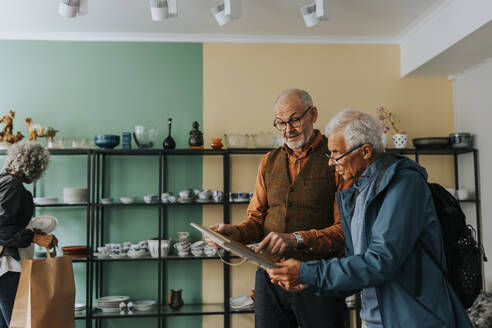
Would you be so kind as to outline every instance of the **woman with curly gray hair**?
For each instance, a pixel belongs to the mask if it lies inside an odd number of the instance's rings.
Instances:
[[[32,143],[23,143],[12,146],[8,151],[3,171],[0,175],[0,328],[8,328],[10,321],[23,259],[32,256],[32,250],[30,246],[33,242],[43,247],[51,248],[58,242],[53,235],[46,235],[26,228],[34,212],[34,206],[32,194],[24,188],[23,183],[31,183],[40,178],[47,167],[49,160],[49,152],[39,145]]]

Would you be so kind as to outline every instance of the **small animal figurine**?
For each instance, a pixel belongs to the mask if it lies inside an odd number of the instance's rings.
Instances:
[[[26,125],[27,125],[29,137],[28,136],[28,141],[36,141],[37,139],[37,131],[32,125],[32,118],[30,117],[26,117],[25,120]]]
[[[6,142],[10,144],[16,143],[17,142],[23,139],[24,136],[18,131],[16,135],[12,135],[13,129],[13,121],[15,117],[15,112],[11,110],[9,113],[0,118],[0,123],[4,123],[4,127],[0,133],[0,142]]]
[[[26,124],[28,129],[29,135],[28,141],[36,141],[38,137],[45,137],[50,140],[52,140],[55,136],[58,131],[51,127],[44,127],[39,124],[37,124],[33,122],[31,117],[26,117],[25,120],[24,120]]]

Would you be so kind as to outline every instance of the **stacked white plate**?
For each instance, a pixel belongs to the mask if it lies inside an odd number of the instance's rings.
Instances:
[[[127,255],[132,258],[139,258],[148,256],[151,254],[148,252],[143,250],[139,251],[135,251],[129,250],[131,251],[128,251]]]
[[[75,310],[76,312],[85,310],[86,308],[86,304],[82,303],[75,303]]]
[[[119,312],[119,305],[121,302],[125,302],[129,301],[130,297],[126,296],[107,296],[96,299],[96,303],[95,307],[102,310],[102,312]]]
[[[56,197],[36,197],[34,198],[33,199],[34,203],[38,205],[45,205],[56,204],[58,200],[58,198]]]
[[[253,299],[249,296],[245,295],[241,296],[233,297],[230,298],[230,306],[232,310],[243,310],[248,309],[254,307],[254,303]]]
[[[88,192],[87,188],[64,188],[63,191],[64,202],[70,204],[88,203]]]
[[[191,203],[196,199],[192,197],[190,198],[180,198],[182,197],[178,198],[178,202],[181,203]]]

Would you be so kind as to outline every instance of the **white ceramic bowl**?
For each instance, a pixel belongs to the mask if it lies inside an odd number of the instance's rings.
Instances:
[[[178,251],[178,256],[183,257],[188,256],[189,254],[189,252],[187,251]]]
[[[149,195],[144,195],[143,198],[145,203],[154,203],[159,201],[159,195],[147,194]]]
[[[84,203],[88,202],[88,189],[86,188],[64,188],[63,190],[63,194],[64,202],[69,204],[76,203]]]
[[[109,204],[113,203],[113,198],[102,198],[101,201],[102,204]]]
[[[142,312],[151,310],[156,307],[156,301],[150,300],[141,300],[139,301],[135,301],[134,304],[135,309]]]
[[[450,188],[445,188],[453,197],[457,197],[456,189]]]
[[[98,252],[104,254],[109,254],[111,250],[111,248],[106,246],[100,246],[102,247],[97,247]]]
[[[135,202],[136,198],[137,197],[120,197],[120,199],[121,203],[126,204],[130,204]]]
[[[205,246],[205,242],[202,240],[196,242],[191,244],[190,247],[191,249],[202,248]]]
[[[192,248],[191,251],[192,255],[198,257],[198,256],[202,256],[204,251],[203,252],[203,248]]]
[[[457,198],[460,200],[465,200],[469,199],[470,191],[466,189],[458,189],[456,192]]]

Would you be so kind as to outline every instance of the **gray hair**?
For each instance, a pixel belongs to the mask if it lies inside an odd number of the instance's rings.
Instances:
[[[312,98],[308,92],[303,90],[297,89],[287,89],[283,91],[278,95],[275,97],[273,105],[275,106],[279,100],[285,97],[293,95],[296,95],[305,106],[308,107],[313,106],[313,103]]]
[[[382,125],[375,116],[349,109],[344,109],[334,116],[327,126],[326,125],[325,133],[328,137],[332,133],[341,131],[344,137],[347,149],[350,150],[362,144],[370,144],[374,150],[375,154],[379,154],[385,152],[383,141],[383,130]]]
[[[39,179],[48,166],[49,160],[49,152],[45,148],[40,145],[35,143],[28,142],[26,143],[18,143],[12,146],[8,151],[4,166],[4,171],[8,173],[13,172],[17,174],[26,182],[30,182]]]

